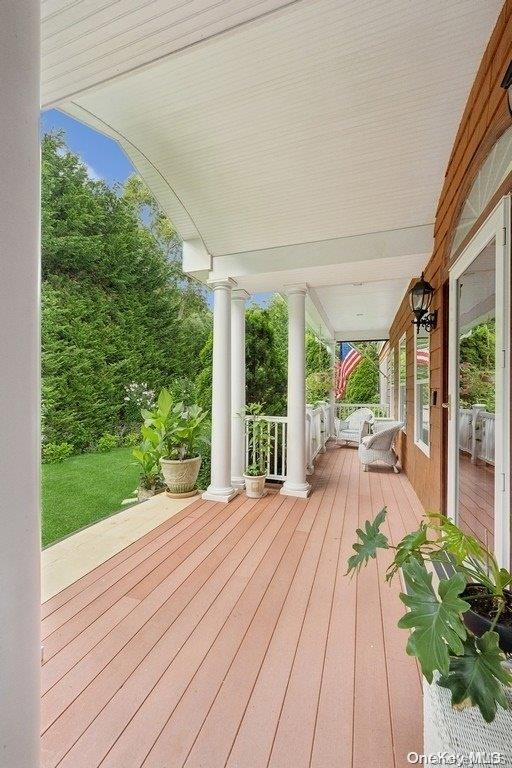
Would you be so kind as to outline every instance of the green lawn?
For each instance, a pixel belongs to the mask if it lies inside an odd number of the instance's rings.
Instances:
[[[121,509],[122,500],[131,496],[137,485],[138,477],[138,469],[133,460],[130,448],[120,448],[108,453],[92,453],[72,457],[59,464],[42,465],[42,498],[43,502],[42,541],[44,547],[59,539],[85,526],[104,518]]]

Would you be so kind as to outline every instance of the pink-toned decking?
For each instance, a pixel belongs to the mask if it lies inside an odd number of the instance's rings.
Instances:
[[[271,493],[257,502],[240,495],[227,506],[199,500],[43,605],[43,766],[69,768],[155,768],[202,767],[259,768],[265,766],[296,768],[405,767],[408,750],[422,751],[420,679],[416,663],[403,652],[407,636],[395,626],[404,609],[398,598],[399,584],[385,585],[386,553],[352,581],[343,574],[357,525],[386,504],[390,510],[387,531],[394,541],[416,525],[422,509],[407,479],[384,469],[361,473],[355,449],[333,447],[317,461],[313,492],[307,501]]]

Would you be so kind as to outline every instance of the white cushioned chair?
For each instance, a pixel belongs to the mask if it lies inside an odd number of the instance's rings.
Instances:
[[[361,408],[351,413],[347,420],[342,420],[336,419],[337,441],[351,442],[355,443],[359,445],[361,441],[370,431],[370,426],[374,419],[374,414],[369,408]]]
[[[368,435],[362,438],[358,450],[359,458],[365,472],[369,465],[379,461],[393,468],[395,473],[399,472],[398,456],[394,450],[394,441],[400,429],[404,426],[404,422],[395,422],[386,428],[374,434]]]

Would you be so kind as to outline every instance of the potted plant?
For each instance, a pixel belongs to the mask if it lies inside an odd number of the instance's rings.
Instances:
[[[249,417],[248,424],[248,462],[244,474],[246,494],[249,498],[261,498],[265,492],[265,484],[267,468],[268,453],[272,443],[272,439],[268,429],[268,424],[263,413],[263,403],[252,403],[247,406],[245,413]]]
[[[504,664],[506,652],[511,650],[510,635],[512,624],[512,574],[504,568],[500,568],[493,554],[485,549],[476,539],[466,534],[446,517],[440,514],[427,514],[417,531],[407,534],[394,548],[380,529],[387,515],[385,507],[372,522],[366,521],[364,528],[357,530],[358,540],[353,546],[354,553],[348,560],[348,572],[353,574],[375,557],[379,549],[394,550],[394,557],[385,575],[388,582],[401,568],[407,591],[399,596],[409,610],[398,622],[399,627],[412,630],[406,648],[407,653],[417,658],[426,681],[432,684],[435,674],[437,683],[450,691],[452,706],[458,709],[476,706],[487,724],[495,719],[498,707],[509,708],[505,690],[512,685],[512,674]],[[432,566],[444,565],[437,590],[433,584]]]
[[[142,439],[141,444],[133,449],[132,454],[140,468],[139,483],[137,491],[137,495],[138,501],[143,501],[148,499],[166,489],[161,476],[160,462],[159,443],[158,436],[154,431],[143,425],[141,429]]]
[[[159,462],[169,495],[173,497],[186,497],[197,494],[196,484],[201,462],[198,445],[205,439],[205,424],[206,412],[197,405],[187,406],[181,402],[174,404],[168,389],[161,389],[155,408],[151,411],[142,410],[147,438],[152,440],[160,455]]]

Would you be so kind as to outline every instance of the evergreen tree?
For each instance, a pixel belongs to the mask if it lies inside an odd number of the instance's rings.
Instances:
[[[61,136],[47,135],[42,140],[42,370],[44,440],[51,442],[69,441],[77,450],[88,449],[104,432],[121,430],[125,427],[124,398],[126,385],[133,381],[144,382],[155,391],[179,376],[195,379],[200,370],[199,354],[210,330],[210,315],[203,292],[183,276],[156,235],[139,218],[132,201],[125,199],[102,182],[90,180],[84,167],[77,156],[67,151]]]

